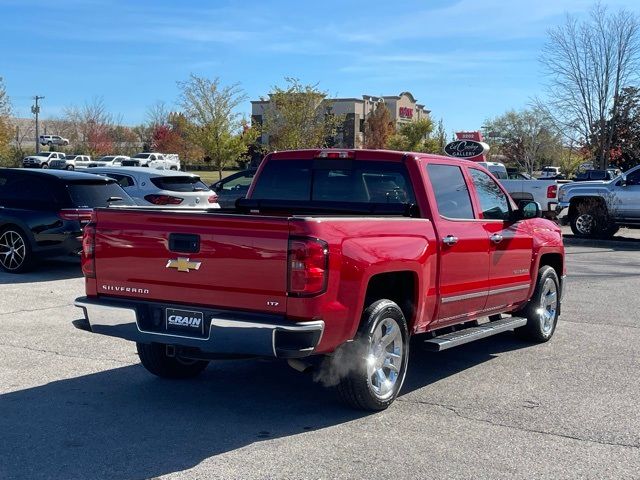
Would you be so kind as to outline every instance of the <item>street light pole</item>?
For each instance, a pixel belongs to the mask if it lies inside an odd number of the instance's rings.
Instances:
[[[37,95],[34,97],[35,103],[31,108],[32,113],[35,114],[35,139],[36,153],[39,153],[40,148],[39,137],[39,116],[40,108],[38,102],[46,97]]]

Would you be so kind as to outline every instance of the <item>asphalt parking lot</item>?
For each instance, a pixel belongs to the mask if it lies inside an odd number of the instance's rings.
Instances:
[[[528,478],[640,478],[640,320],[638,296],[640,289],[640,246],[620,249],[615,242],[600,249],[581,245],[567,247],[569,281],[559,328],[551,342],[537,346],[518,341],[509,333],[437,354],[424,352],[414,343],[407,381],[400,397],[385,413],[365,414],[342,407],[333,391],[322,388],[310,378],[276,361],[238,361],[213,363],[202,377],[192,381],[174,382],[156,379],[138,365],[134,344],[73,329],[71,321],[81,316],[71,301],[83,293],[83,281],[77,264],[52,262],[36,272],[20,276],[0,275],[0,479],[133,479],[154,477],[179,478]]]

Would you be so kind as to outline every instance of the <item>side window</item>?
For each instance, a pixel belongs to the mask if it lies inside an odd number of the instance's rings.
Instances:
[[[470,171],[475,188],[477,192],[484,219],[508,220],[510,214],[508,198],[495,181],[484,172],[471,167]]]
[[[223,183],[222,188],[223,191],[234,191],[243,192],[248,190],[253,178],[253,174],[248,175],[242,175],[236,178],[225,183]]]
[[[627,185],[640,185],[640,169],[638,169],[628,175],[627,178]]]
[[[453,219],[474,219],[474,215],[470,195],[463,175],[460,167],[453,165],[428,164],[427,169],[431,184],[435,194],[439,215]]]

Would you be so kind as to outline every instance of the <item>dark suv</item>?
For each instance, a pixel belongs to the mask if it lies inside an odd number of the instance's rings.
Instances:
[[[0,268],[8,272],[17,273],[23,272],[33,265],[36,258],[71,255],[78,255],[81,249],[81,239],[83,226],[90,221],[92,208],[113,205],[135,205],[134,201],[124,192],[114,180],[94,175],[69,171],[12,169],[0,168]]]

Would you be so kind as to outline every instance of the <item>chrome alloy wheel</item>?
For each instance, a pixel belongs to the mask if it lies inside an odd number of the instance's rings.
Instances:
[[[7,270],[16,270],[20,268],[25,261],[26,251],[24,240],[18,232],[11,230],[7,230],[0,235],[0,265]]]
[[[551,278],[547,278],[543,285],[540,301],[540,307],[538,311],[540,316],[541,328],[543,335],[546,337],[552,333],[556,319],[556,315],[558,306],[558,291],[555,281]]]
[[[576,230],[583,235],[590,235],[593,231],[595,227],[595,219],[593,215],[587,213],[583,213],[578,216],[575,221]]]
[[[375,396],[381,400],[386,400],[392,396],[401,370],[404,350],[402,333],[398,324],[393,318],[385,318],[376,327],[373,333],[366,358],[367,372],[367,379],[369,387]]]

